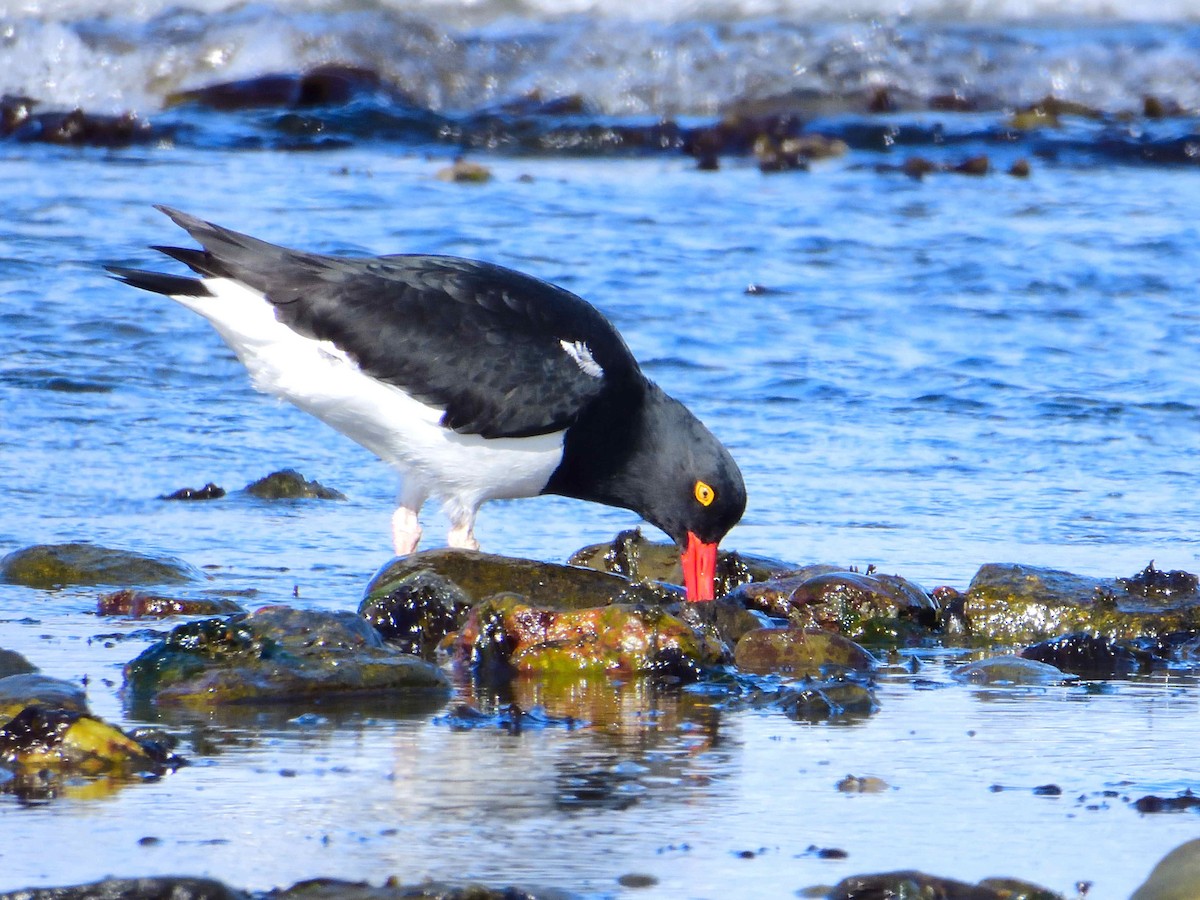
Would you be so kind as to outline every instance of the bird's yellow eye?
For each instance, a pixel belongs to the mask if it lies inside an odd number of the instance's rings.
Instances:
[[[715,498],[715,492],[713,488],[703,481],[698,480],[695,484],[694,489],[694,495],[697,501],[702,505],[706,507],[710,505]]]

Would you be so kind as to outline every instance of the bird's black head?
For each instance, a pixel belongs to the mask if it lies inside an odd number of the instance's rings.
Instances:
[[[687,408],[647,380],[634,403],[628,393],[617,404],[599,403],[588,419],[569,431],[563,463],[546,490],[631,509],[671,537],[682,551],[689,600],[712,600],[716,546],[743,515],[747,499],[741,472],[729,452]]]

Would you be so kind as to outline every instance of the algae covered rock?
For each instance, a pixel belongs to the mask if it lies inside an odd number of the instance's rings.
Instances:
[[[443,548],[414,553],[391,561],[372,578],[365,591],[368,601],[386,592],[406,577],[422,570],[436,574],[458,586],[475,604],[495,594],[510,593],[521,595],[532,605],[568,609],[584,609],[617,602],[658,602],[675,598],[646,585],[636,585],[619,576],[576,566],[568,566],[465,550]]]
[[[384,644],[380,635],[367,622],[350,612],[330,613],[271,606],[246,615],[198,620],[177,626],[166,639],[153,645],[125,666],[125,691],[130,700],[151,700],[158,703],[217,704],[256,700],[291,700],[360,692],[448,691],[448,679],[436,666]]]
[[[309,480],[293,469],[285,469],[270,474],[246,486],[243,492],[258,499],[271,500],[317,499],[324,500],[346,500],[345,496],[338,491],[326,487],[318,482]]]
[[[120,616],[132,618],[163,618],[177,615],[206,616],[229,615],[247,611],[236,602],[227,598],[189,598],[169,597],[140,590],[126,588],[100,597],[97,603],[97,613],[102,616]]]
[[[989,878],[973,884],[927,874],[919,871],[906,870],[884,873],[852,876],[844,879],[825,895],[830,900],[862,900],[866,898],[955,898],[959,900],[1062,900],[1061,895],[1036,885],[1008,878]]]
[[[818,564],[778,574],[765,581],[741,585],[729,595],[729,599],[777,618],[785,618],[798,627],[813,627],[837,632],[859,642],[902,642],[922,640],[931,636],[940,627],[940,604],[920,587],[899,576],[878,574],[871,570],[863,573],[826,564]]]
[[[746,633],[737,644],[734,663],[743,671],[762,674],[774,672],[795,677],[826,678],[842,672],[871,673],[877,665],[874,657],[866,650],[852,641],[836,633],[813,628],[806,629],[793,627],[780,629],[762,628]]]
[[[14,551],[0,559],[0,581],[36,588],[50,589],[73,585],[137,585],[186,582],[201,579],[200,573],[189,565],[175,558],[163,555],[154,556],[136,552],[109,548],[89,543],[64,543],[45,545],[35,545]]]
[[[917,639],[929,636],[939,625],[939,608],[937,602],[921,588],[899,576],[869,572],[841,571],[816,574],[797,585],[789,599],[792,609],[789,618],[794,622],[835,631],[857,641],[872,642]]]
[[[757,610],[775,618],[786,619],[791,615],[793,608],[791,601],[793,593],[799,586],[815,576],[842,571],[842,567],[829,564],[816,564],[776,574],[769,578],[740,585],[729,593],[728,598],[750,609]]]
[[[630,676],[656,674],[694,680],[704,668],[721,661],[721,652],[679,619],[658,608],[618,604],[579,610],[559,610],[531,605],[522,596],[498,596],[473,607],[462,630],[452,639],[451,648],[458,660],[486,675],[530,674],[571,676],[590,675]]]
[[[0,790],[31,799],[47,799],[63,792],[88,797],[114,789],[117,784],[143,774],[161,774],[183,762],[172,753],[173,742],[143,740],[91,715],[83,689],[74,683],[27,672],[0,678]]]
[[[1133,580],[1099,579],[1058,570],[1013,564],[986,564],[979,569],[968,590],[965,611],[974,637],[1002,643],[1032,643],[1072,632],[1084,632],[1114,640],[1160,635],[1200,628],[1200,596],[1195,592],[1164,592],[1145,589]]]

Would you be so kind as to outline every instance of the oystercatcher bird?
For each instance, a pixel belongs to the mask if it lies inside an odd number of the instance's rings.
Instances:
[[[726,449],[689,410],[646,377],[616,329],[593,306],[564,289],[499,265],[447,256],[403,254],[364,258],[321,255],[282,248],[163,206],[158,207],[203,248],[154,247],[190,268],[199,279],[110,265],[112,275],[135,287],[169,296],[209,320],[247,368],[257,389],[283,397],[369,449],[400,472],[402,482],[392,526],[395,553],[412,553],[420,540],[419,510],[430,495],[442,501],[452,525],[447,542],[453,547],[479,549],[472,531],[479,507],[485,500],[555,494],[631,509],[668,534],[680,548],[688,600],[712,600],[717,545],[743,513],[747,497],[740,471]]]

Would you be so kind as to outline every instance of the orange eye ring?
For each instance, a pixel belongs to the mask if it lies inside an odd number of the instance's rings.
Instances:
[[[703,506],[707,507],[712,504],[716,495],[715,491],[710,485],[703,481],[698,480],[695,484],[694,489],[694,495],[696,500]]]

